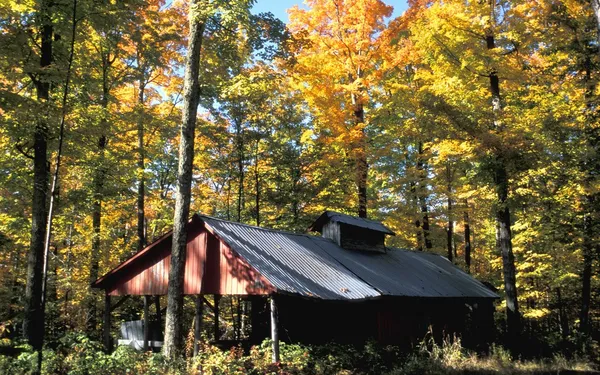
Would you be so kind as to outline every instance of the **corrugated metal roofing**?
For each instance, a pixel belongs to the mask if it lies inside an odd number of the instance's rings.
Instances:
[[[325,211],[313,224],[309,229],[310,230],[320,232],[324,224],[328,221],[338,222],[359,227],[384,233],[392,235],[396,234],[380,222],[363,218],[356,217],[332,211]]]
[[[214,232],[263,276],[280,292],[285,292],[329,300],[340,300],[345,299],[356,300],[381,296],[378,291],[366,283],[329,255],[333,250],[329,248],[338,246],[329,240],[319,237],[272,230],[221,220],[206,216],[199,216]]]
[[[420,297],[489,298],[499,298],[496,294],[480,282],[458,268],[445,258],[437,254],[389,248],[387,253],[372,253],[348,250],[336,246],[327,248],[327,252],[355,274],[382,293],[382,295]]]
[[[222,220],[206,216],[199,217],[224,241],[272,284],[279,291],[330,300],[348,299],[353,300],[383,296],[441,297],[498,298],[495,293],[439,255],[428,253],[394,249],[382,254],[345,250],[327,238],[266,229]]]

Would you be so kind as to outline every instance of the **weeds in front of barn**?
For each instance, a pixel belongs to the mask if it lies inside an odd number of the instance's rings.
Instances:
[[[100,343],[93,341],[82,335],[67,335],[51,348],[44,351],[43,374],[96,375],[126,375],[133,374],[156,375],[268,375],[422,375],[476,375],[509,374],[520,375],[565,374],[591,374],[597,367],[597,358],[585,357],[574,355],[569,358],[558,354],[551,358],[528,360],[515,359],[508,351],[499,346],[492,346],[487,354],[483,355],[464,348],[458,337],[447,337],[438,343],[430,337],[425,338],[409,355],[395,347],[368,343],[361,347],[333,344],[310,346],[281,343],[281,363],[271,364],[271,342],[266,341],[246,353],[239,347],[224,351],[214,346],[205,344],[197,357],[186,360],[174,361],[168,360],[159,353],[142,353],[127,347],[120,347],[111,354],[105,354]],[[9,356],[0,354],[0,374],[32,374],[35,367],[36,355],[23,346],[21,354]]]

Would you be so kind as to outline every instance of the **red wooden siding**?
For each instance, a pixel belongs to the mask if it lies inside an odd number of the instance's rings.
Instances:
[[[188,233],[184,283],[184,295],[207,294],[240,295],[257,294],[268,294],[275,290],[270,283],[255,270],[243,259],[218,238],[204,228],[198,228]],[[111,295],[167,295],[167,290],[172,236],[165,238],[149,252],[125,269],[121,270],[119,277],[114,277],[115,282],[106,291]]]

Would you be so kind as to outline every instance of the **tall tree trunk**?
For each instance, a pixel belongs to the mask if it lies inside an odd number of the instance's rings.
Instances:
[[[27,276],[25,298],[25,311],[23,325],[24,338],[36,350],[41,350],[43,343],[42,333],[44,328],[44,320],[42,308],[43,259],[47,212],[46,207],[48,191],[48,158],[47,154],[48,140],[47,110],[44,110],[36,124],[33,136],[34,149],[32,215],[31,240],[28,255]],[[44,76],[46,69],[52,62],[52,47],[53,33],[51,0],[42,0],[38,14],[41,25],[41,50],[40,61],[41,73],[35,82],[38,102],[43,106],[47,105],[49,99],[50,83],[49,79]]]
[[[368,214],[367,209],[368,204],[367,187],[368,174],[367,151],[367,138],[365,128],[364,108],[362,104],[355,94],[352,94],[352,100],[354,107],[354,117],[355,125],[360,128],[360,138],[355,151],[356,165],[356,179],[358,198],[358,216],[362,218],[367,218]]]
[[[106,177],[105,155],[108,139],[106,134],[108,127],[108,120],[104,114],[102,118],[100,122],[100,130],[101,134],[98,138],[97,143],[97,164],[93,179],[92,232],[93,230],[90,259],[90,265],[89,284],[93,283],[99,276],[99,263],[101,247],[101,235],[102,205],[105,175]],[[108,110],[109,96],[109,72],[111,63],[109,54],[102,53],[102,73],[103,71],[101,106],[105,114]],[[97,325],[97,317],[96,298],[91,291],[88,299],[87,328],[89,333],[95,332]]]
[[[236,119],[236,138],[238,177],[237,217],[236,221],[241,223],[241,214],[244,204],[244,156],[245,158],[244,152],[243,125],[241,119]]]
[[[189,214],[191,195],[192,172],[194,152],[194,142],[197,112],[199,100],[199,77],[200,57],[202,41],[205,25],[200,19],[194,6],[190,6],[189,17],[190,29],[185,70],[184,85],[184,97],[182,109],[182,123],[180,129],[180,140],[177,182],[172,247],[167,296],[167,309],[165,327],[165,339],[163,351],[168,358],[172,358],[181,354],[183,349],[183,288],[187,238],[187,225]]]
[[[419,183],[418,186],[418,199],[419,201],[422,219],[422,225],[423,241],[427,250],[432,249],[432,243],[430,237],[430,230],[427,201],[428,195],[426,187],[427,173],[427,166],[423,159],[423,145],[420,140],[418,143],[417,170]]]
[[[144,174],[145,164],[144,133],[144,113],[145,99],[144,95],[145,89],[145,81],[142,73],[139,80],[138,91],[138,111],[137,126],[138,148],[138,159],[137,163],[138,175],[137,213],[137,224],[138,250],[142,249],[146,246],[145,215],[144,200],[145,202],[145,178]]]
[[[448,222],[447,235],[447,256],[449,261],[453,263],[453,240],[454,232],[453,228],[452,209],[452,200],[450,196],[448,196],[447,201]]]
[[[260,186],[259,163],[259,147],[260,139],[257,139],[256,143],[255,156],[255,188],[256,192],[255,197],[256,222],[256,226],[260,226]]]
[[[592,78],[592,57],[590,51],[585,61],[585,79],[586,91],[585,95],[586,105],[586,121],[584,131],[584,135],[586,139],[587,147],[585,151],[587,154],[582,165],[583,171],[585,175],[585,188],[587,192],[584,197],[586,204],[584,207],[582,228],[583,242],[582,250],[583,254],[583,266],[581,275],[582,285],[581,293],[580,330],[586,334],[590,334],[590,318],[589,314],[591,299],[591,282],[592,274],[593,252],[598,247],[594,238],[597,232],[598,210],[598,194],[590,192],[600,171],[599,159],[600,149],[600,142],[598,132],[592,125],[597,120],[597,105],[595,95],[596,85]],[[597,17],[600,17],[596,8],[598,0],[592,0],[592,4]]]
[[[494,181],[497,200],[495,206],[496,230],[496,243],[497,251],[501,254],[503,266],[503,274],[505,293],[507,325],[507,333],[510,344],[513,349],[521,329],[521,323],[516,285],[516,269],[512,245],[511,222],[510,212],[508,204],[508,175],[505,156],[501,150],[496,150],[494,169]],[[502,105],[499,78],[496,70],[492,69],[489,75],[490,89],[492,101],[493,123],[494,131],[502,133],[504,125],[501,120]],[[486,34],[486,42],[488,51],[495,49],[495,34],[491,25]],[[490,23],[495,22],[495,0],[490,0]]]
[[[466,269],[469,274],[471,271],[471,237],[470,222],[468,208],[469,210],[468,200],[465,199],[465,209],[463,218],[464,222],[464,230],[465,252],[465,259]]]
[[[42,280],[41,319],[41,324],[42,329],[40,332],[42,345],[43,345],[45,332],[45,313],[48,279],[48,262],[53,226],[54,209],[58,202],[58,184],[62,155],[65,125],[67,110],[67,103],[74,52],[74,48],[76,36],[77,16],[77,0],[73,0],[72,13],[70,49],[62,98],[61,109],[61,117],[58,138],[58,146],[55,166],[50,193],[50,198],[48,211],[47,226],[45,232],[43,261]],[[56,287],[57,267],[55,262],[54,267],[52,289],[50,295],[53,301],[57,301],[57,291]],[[42,362],[42,351],[38,352],[37,372],[41,374]],[[50,318],[52,323],[51,332],[56,335],[55,328],[57,317],[56,315]],[[55,247],[54,258],[58,257],[58,247]]]
[[[421,225],[421,220],[418,193],[417,194],[416,182],[412,181],[410,183],[410,190],[412,194],[414,199],[414,203],[417,211],[417,217],[414,222],[416,229],[416,233],[417,251],[423,251],[423,235]]]
[[[453,263],[453,241],[454,233],[452,199],[452,172],[449,163],[446,167],[447,189],[447,213],[448,217],[447,236],[447,256],[449,261]]]

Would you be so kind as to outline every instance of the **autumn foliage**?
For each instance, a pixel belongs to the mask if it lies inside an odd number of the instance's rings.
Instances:
[[[511,334],[521,334],[524,349],[541,356],[558,350],[589,352],[598,349],[600,318],[600,142],[599,117],[600,42],[599,9],[584,0],[409,1],[407,11],[393,18],[393,7],[380,0],[308,0],[305,5],[291,8],[287,25],[270,14],[252,14],[252,1],[212,2],[200,11],[204,23],[199,79],[200,89],[193,162],[191,211],[261,226],[302,232],[325,208],[381,220],[397,234],[387,245],[441,254],[466,271],[498,289],[503,298],[496,307],[498,341],[512,346]],[[172,227],[182,101],[188,3],[179,1],[78,1],[74,15],[72,2],[24,1],[4,0],[0,5],[0,302],[0,340],[20,337],[35,241],[34,215],[47,206],[50,182],[33,185],[41,164],[54,173],[61,117],[65,117],[64,144],[48,261],[46,336],[52,341],[75,329],[97,337],[103,302],[88,284]],[[52,38],[49,64],[42,64],[44,27],[52,24]],[[124,315],[139,311],[140,301],[126,303]],[[76,23],[74,44],[69,44],[74,19]],[[60,99],[66,84],[68,88],[65,105]],[[47,82],[48,98],[38,94]],[[47,157],[36,164],[36,153]],[[48,150],[39,149],[43,139]]]

